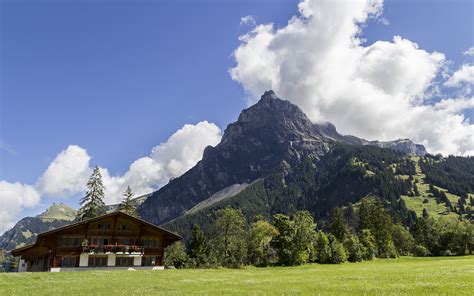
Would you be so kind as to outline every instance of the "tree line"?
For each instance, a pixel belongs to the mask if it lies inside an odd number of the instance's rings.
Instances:
[[[249,224],[241,211],[230,207],[218,210],[215,214],[215,219],[206,235],[199,225],[194,225],[190,239],[186,245],[182,242],[177,242],[165,249],[165,265],[178,268],[191,267],[238,267],[246,265],[262,266],[277,265],[288,266],[308,263],[335,264],[346,262],[357,262],[379,258],[393,258],[403,255],[425,256],[434,255],[461,255],[471,253],[474,249],[473,235],[474,231],[472,224],[460,222],[455,225],[446,225],[427,217],[420,217],[412,230],[399,223],[395,223],[389,213],[384,208],[381,200],[377,198],[364,198],[358,207],[358,224],[354,227],[348,227],[345,211],[341,208],[334,209],[329,227],[326,231],[319,229],[312,215],[307,211],[297,211],[290,215],[275,214],[269,221],[258,215]]]

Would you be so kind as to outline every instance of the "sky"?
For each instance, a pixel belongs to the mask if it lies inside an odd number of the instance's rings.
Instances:
[[[220,1],[84,0],[48,1],[0,0],[0,234],[26,215],[38,214],[54,202],[64,202],[76,208],[93,166],[100,166],[104,179],[107,203],[119,202],[124,188],[130,184],[137,195],[156,190],[171,178],[179,176],[199,161],[206,146],[218,144],[227,124],[236,120],[241,110],[256,102],[265,89],[274,89],[279,96],[295,103],[315,122],[332,121],[342,134],[351,134],[371,140],[410,138],[425,145],[431,153],[474,155],[474,101],[471,90],[474,80],[474,3],[468,0],[440,1],[393,1],[367,0],[360,1],[294,0]]]

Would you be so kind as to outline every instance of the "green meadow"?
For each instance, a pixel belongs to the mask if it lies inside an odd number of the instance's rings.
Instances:
[[[417,258],[406,257],[336,265],[311,264],[295,267],[277,267],[261,268],[249,267],[238,269],[197,269],[146,271],[93,271],[53,273],[0,273],[0,295],[183,295],[331,295],[474,295],[474,256],[460,257]]]

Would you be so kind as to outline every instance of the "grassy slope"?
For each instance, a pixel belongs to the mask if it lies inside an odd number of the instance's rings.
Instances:
[[[230,269],[139,271],[94,271],[70,273],[19,273],[0,274],[0,295],[148,295],[165,294],[170,295],[205,294],[262,295],[271,294],[302,295],[339,295],[343,294],[360,295],[474,295],[474,256],[461,257],[418,258],[408,257],[392,260],[378,260],[360,263],[347,263],[339,265],[326,265],[312,264],[298,267],[248,268],[234,270]]]
[[[429,189],[429,184],[425,183],[425,175],[422,171],[420,166],[418,162],[420,158],[417,156],[412,156],[412,160],[415,165],[416,170],[416,174],[414,178],[417,182],[416,186],[421,195],[412,197],[406,196],[401,197],[404,201],[408,209],[415,211],[418,216],[421,216],[424,208],[426,208],[431,217],[441,216],[445,219],[451,219],[455,220],[459,217],[456,213],[448,212],[446,206],[443,204],[438,203],[431,193]],[[459,197],[455,195],[450,193],[445,189],[435,186],[437,189],[445,191],[448,197],[453,204],[456,205]],[[398,176],[401,178],[408,178],[408,176]],[[429,202],[424,203],[425,198]]]

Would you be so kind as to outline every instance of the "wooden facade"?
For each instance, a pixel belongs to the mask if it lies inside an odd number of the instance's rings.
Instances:
[[[12,251],[12,256],[20,256],[20,262],[19,271],[44,271],[66,269],[94,267],[158,266],[162,264],[164,249],[175,241],[181,240],[180,236],[140,219],[128,215],[122,212],[115,212],[95,218],[72,224],[50,231],[39,234],[35,243]]]

